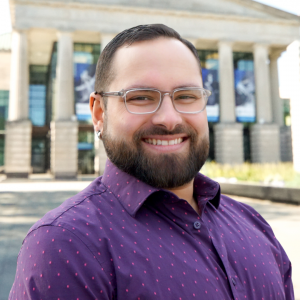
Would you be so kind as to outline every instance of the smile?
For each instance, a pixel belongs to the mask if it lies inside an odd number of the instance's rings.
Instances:
[[[178,139],[168,140],[152,139],[145,139],[145,142],[149,144],[164,146],[173,145],[179,144],[183,142],[183,138],[176,138]]]

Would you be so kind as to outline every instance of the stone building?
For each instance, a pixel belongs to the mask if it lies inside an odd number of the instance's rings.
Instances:
[[[73,177],[80,173],[102,173],[105,159],[105,153],[101,142],[95,139],[87,107],[88,95],[93,88],[95,65],[102,49],[120,31],[139,24],[163,23],[172,27],[196,46],[202,63],[204,86],[212,91],[207,108],[211,140],[210,158],[222,163],[238,164],[246,160],[254,162],[280,162],[280,131],[284,124],[282,101],[279,96],[277,59],[290,43],[299,38],[300,17],[250,0],[186,0],[81,0],[73,1],[51,0],[9,0],[13,30],[12,34],[0,37],[0,109],[2,120],[7,115],[6,125],[0,132],[0,157],[3,161],[5,173],[9,176],[26,176],[30,173],[51,171],[55,177]]]

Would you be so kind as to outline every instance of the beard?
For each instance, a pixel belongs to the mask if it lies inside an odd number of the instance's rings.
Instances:
[[[120,139],[114,138],[107,133],[107,122],[105,122],[102,138],[107,155],[111,162],[117,166],[121,170],[148,184],[153,187],[158,188],[173,188],[182,186],[193,180],[204,164],[208,156],[209,150],[209,141],[208,134],[205,134],[203,138],[200,138],[196,131],[192,128],[179,125],[171,132],[161,127],[154,127],[149,129],[139,130],[133,135],[132,141],[127,141],[121,138]],[[143,145],[143,137],[151,135],[172,135],[181,133],[187,134],[190,141],[189,151],[181,153],[170,153],[154,154],[146,151]]]

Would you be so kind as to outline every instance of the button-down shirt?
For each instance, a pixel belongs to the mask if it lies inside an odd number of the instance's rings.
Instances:
[[[64,202],[61,206],[48,213],[32,227],[24,241],[18,259],[16,277],[8,299],[61,299],[94,299],[200,299],[219,300],[224,299],[271,300],[294,299],[291,278],[291,265],[287,256],[267,223],[253,208],[220,194],[219,184],[199,173],[194,180],[194,197],[198,202],[200,213],[196,212],[187,202],[169,191],[154,188],[121,171],[108,160],[103,177],[98,178],[80,193]]]

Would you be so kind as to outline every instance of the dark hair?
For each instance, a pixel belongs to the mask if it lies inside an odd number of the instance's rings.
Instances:
[[[136,42],[140,41],[153,40],[162,37],[169,38],[173,38],[179,40],[189,48],[195,57],[198,63],[201,75],[201,66],[199,57],[197,51],[192,43],[184,39],[173,29],[165,25],[161,24],[152,24],[148,25],[141,25],[127,29],[123,31],[113,38],[106,46],[102,52],[98,60],[96,70],[95,91],[100,92],[107,92],[107,90],[114,77],[114,73],[112,69],[112,64],[114,55],[118,49],[124,45],[128,46]]]

